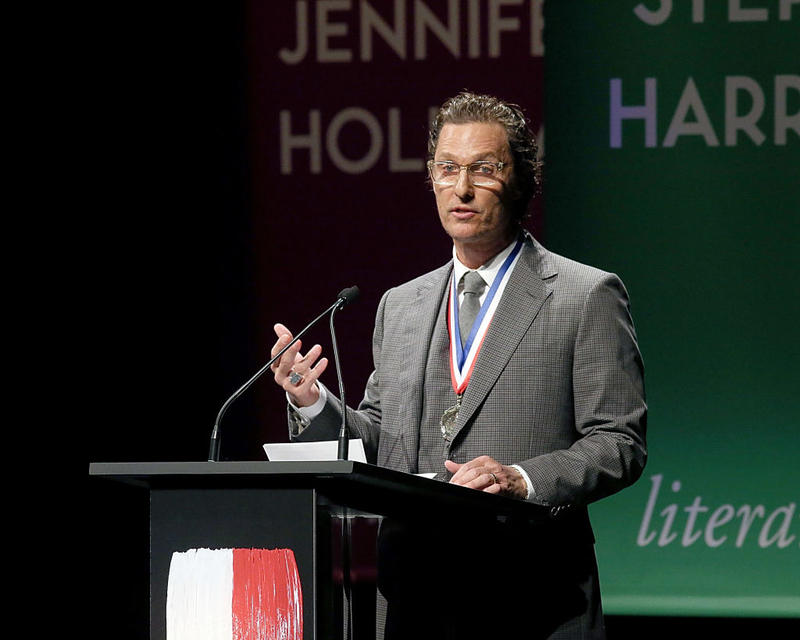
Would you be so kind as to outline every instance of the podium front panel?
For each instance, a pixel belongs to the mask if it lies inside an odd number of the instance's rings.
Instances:
[[[116,481],[119,497],[129,491],[149,497],[150,535],[136,533],[135,544],[150,548],[150,638],[166,640],[169,625],[193,618],[178,606],[179,616],[169,615],[176,610],[177,595],[190,593],[192,570],[201,573],[212,569],[232,584],[232,594],[208,593],[202,582],[197,585],[196,617],[215,609],[205,618],[213,623],[225,617],[217,609],[228,605],[232,614],[248,615],[247,606],[238,606],[238,570],[259,563],[268,573],[277,568],[285,569],[277,581],[261,583],[262,591],[278,591],[265,586],[276,584],[285,590],[278,617],[294,614],[302,622],[302,635],[279,633],[276,637],[335,640],[357,630],[358,639],[374,639],[378,610],[385,611],[383,596],[401,582],[392,578],[397,569],[416,582],[403,591],[410,594],[414,608],[417,598],[430,599],[430,594],[419,590],[418,570],[435,570],[422,584],[434,584],[460,563],[469,565],[475,550],[471,540],[490,540],[501,547],[512,533],[525,541],[509,548],[526,548],[539,526],[553,517],[548,510],[518,501],[359,463],[338,461],[313,463],[92,463],[89,475]],[[279,610],[271,604],[260,609],[247,582],[242,590],[256,616]],[[441,572],[415,552],[417,548],[449,563]],[[130,577],[114,573],[108,590],[119,588]],[[453,550],[463,531],[471,532],[461,543],[464,553]],[[136,532],[146,516],[135,510]],[[172,637],[212,637],[205,633],[172,635]],[[517,559],[513,556],[508,568],[512,575],[517,568]],[[111,531],[113,523],[104,524],[103,531]],[[409,546],[405,541],[420,542],[418,547]],[[212,585],[225,580],[209,580]]]
[[[195,489],[188,490],[174,489],[155,490],[151,492],[151,639],[167,639],[167,593],[171,563],[175,555],[195,550],[223,550],[244,549],[267,550],[292,550],[302,590],[302,620],[305,638],[314,638],[315,618],[315,491],[306,489]]]

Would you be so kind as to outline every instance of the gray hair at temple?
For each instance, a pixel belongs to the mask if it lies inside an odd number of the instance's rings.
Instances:
[[[439,109],[430,127],[428,142],[428,153],[430,160],[434,157],[442,127],[446,124],[497,123],[505,128],[513,161],[512,197],[514,208],[513,213],[516,220],[520,221],[527,216],[529,204],[541,186],[543,162],[537,159],[538,147],[535,137],[522,110],[518,105],[506,102],[489,95],[482,95],[465,91],[446,101]]]

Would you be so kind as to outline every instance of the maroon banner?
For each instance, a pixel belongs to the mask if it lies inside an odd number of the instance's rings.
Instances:
[[[376,307],[384,291],[448,261],[452,245],[440,226],[425,168],[428,124],[438,105],[461,90],[493,94],[523,106],[535,132],[542,127],[543,31],[542,0],[395,0],[391,2],[336,0],[273,2],[251,0],[247,9],[247,49],[252,180],[251,213],[259,330],[257,349],[265,361],[275,337],[271,327],[281,321],[296,332],[336,299],[339,290],[355,284],[363,290],[360,304],[337,315],[336,326],[349,405],[358,403],[371,368],[370,341]],[[277,388],[261,385],[251,392],[259,395],[265,440],[285,441],[284,398]],[[305,341],[308,347],[318,341],[331,358],[328,326],[323,324]],[[332,361],[322,379],[335,391],[337,382]],[[540,226],[538,208],[527,226],[536,234]]]

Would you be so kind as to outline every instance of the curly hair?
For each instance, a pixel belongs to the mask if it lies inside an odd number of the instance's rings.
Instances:
[[[441,131],[445,124],[460,124],[475,123],[500,124],[505,129],[513,162],[512,198],[514,205],[514,217],[520,221],[527,216],[529,204],[541,186],[543,162],[538,159],[538,145],[534,135],[522,110],[518,105],[503,101],[493,96],[477,94],[467,91],[463,91],[445,102],[439,109],[431,124],[428,139],[428,157],[433,160]]]

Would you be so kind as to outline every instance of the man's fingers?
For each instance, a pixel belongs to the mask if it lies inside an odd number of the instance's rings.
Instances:
[[[280,324],[275,324],[274,330],[278,338],[271,350],[271,357],[274,358],[292,341],[292,335],[284,325]],[[272,365],[272,370],[277,373],[277,371],[284,362],[288,353],[288,350],[281,358]],[[299,351],[298,341],[295,345]]]
[[[304,356],[298,351],[295,352],[292,369],[298,373],[304,375],[311,370],[313,365],[320,356],[322,352],[322,349],[320,345],[314,345]]]
[[[456,474],[463,465],[454,462],[446,459],[445,464],[446,469],[451,473]]]
[[[298,340],[283,354],[276,364],[277,366],[275,370],[276,376],[288,376],[290,372],[293,368],[294,364],[298,357],[302,345],[301,341]],[[288,344],[288,340],[284,341],[279,341],[280,347],[277,351],[278,352]]]
[[[288,335],[291,340],[292,335],[288,328],[284,325],[280,323],[276,323],[273,328],[276,334],[279,338],[284,335]]]
[[[277,361],[272,364],[271,368],[274,374],[275,382],[287,392],[295,406],[311,406],[319,397],[319,390],[315,383],[328,366],[328,358],[321,358],[322,350],[321,346],[315,344],[304,356],[301,352],[302,345],[300,339],[287,348],[293,339],[291,332],[284,325],[277,323],[273,328],[278,338],[271,351],[271,357],[274,358],[285,349],[285,351]]]
[[[460,464],[447,460],[445,466],[449,472],[453,474],[450,483],[496,494],[502,493],[519,497],[524,497],[526,491],[521,482],[521,476],[511,467],[504,466],[489,456],[481,456],[466,463]]]
[[[299,391],[314,385],[320,376],[325,370],[328,364],[328,358],[322,358],[312,366],[307,366],[305,361],[312,361],[316,359],[316,355],[314,359],[307,358],[298,358],[297,362],[302,364],[296,364],[293,369],[298,375],[302,377],[302,381],[294,386]],[[316,351],[317,357],[321,352],[321,347]]]
[[[501,465],[488,456],[481,456],[462,464],[458,464],[451,461],[446,461],[446,467],[450,472],[454,474],[451,482],[458,484],[466,484],[482,474],[501,469]]]

